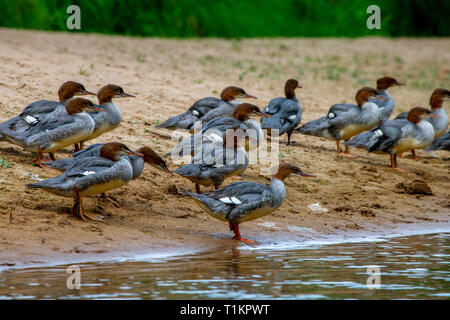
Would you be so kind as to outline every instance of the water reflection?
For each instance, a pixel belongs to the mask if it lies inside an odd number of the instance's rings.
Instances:
[[[66,288],[66,266],[5,271],[0,274],[0,299],[45,299],[54,298],[77,299],[286,299],[424,299],[446,299],[450,298],[449,233],[431,235],[411,236],[392,239],[386,242],[352,243],[306,247],[295,250],[248,250],[238,245],[225,250],[157,261],[128,261],[117,263],[93,263],[81,264],[81,290],[70,290]],[[367,266],[378,266],[381,271],[381,290],[371,290],[367,288]]]

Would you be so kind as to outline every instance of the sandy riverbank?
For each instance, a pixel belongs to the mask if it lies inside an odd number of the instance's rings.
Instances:
[[[325,113],[333,103],[353,100],[356,90],[365,85],[374,86],[376,77],[389,75],[407,83],[406,87],[393,88],[391,92],[397,103],[395,114],[417,105],[426,106],[432,90],[437,87],[449,87],[450,40],[446,39],[394,39],[370,38],[349,40],[343,39],[278,39],[227,41],[216,39],[187,40],[146,39],[111,36],[24,31],[0,29],[0,122],[18,113],[28,103],[41,99],[56,99],[56,92],[60,84],[67,80],[77,80],[93,91],[108,83],[118,84],[138,98],[116,101],[123,114],[122,126],[91,142],[120,141],[135,149],[146,144],[162,154],[171,150],[175,143],[170,140],[170,132],[154,128],[154,123],[184,111],[198,98],[217,95],[226,85],[238,85],[259,98],[254,103],[263,108],[271,98],[281,95],[286,78],[297,78],[304,88],[297,91],[304,110],[302,123],[311,120]],[[71,199],[60,198],[38,190],[25,190],[24,185],[33,181],[28,174],[35,174],[42,178],[58,175],[56,171],[31,167],[31,154],[4,142],[0,142],[0,159],[4,160],[0,173],[0,264],[24,264],[90,257],[105,257],[130,252],[198,250],[233,245],[227,225],[209,217],[191,200],[176,194],[177,187],[193,188],[189,182],[179,177],[171,177],[147,166],[142,177],[110,193],[120,205],[120,209],[95,197],[85,199],[85,210],[105,214],[105,223],[84,222],[70,216]],[[388,230],[402,224],[429,223],[448,223],[450,217],[449,164],[447,152],[437,152],[438,160],[419,152],[419,160],[403,159],[400,164],[408,173],[396,172],[387,167],[388,157],[355,150],[356,160],[336,156],[334,143],[319,138],[296,135],[297,146],[280,146],[280,161],[296,163],[306,171],[317,175],[317,180],[291,178],[286,181],[287,198],[282,207],[272,215],[242,225],[241,231],[246,237],[264,242],[274,239],[311,239],[318,235],[342,234],[346,232]],[[423,181],[431,188],[433,195],[407,194],[402,187],[417,179]],[[254,165],[246,171],[244,178],[252,181],[269,182],[260,173],[260,165]],[[328,212],[311,211],[307,206],[319,202]],[[68,157],[68,153],[60,152],[56,157]]]

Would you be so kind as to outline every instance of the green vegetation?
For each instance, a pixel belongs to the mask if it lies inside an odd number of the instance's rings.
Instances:
[[[66,30],[67,9],[68,5],[77,4],[81,9],[81,32],[91,32],[145,36],[180,37],[223,37],[228,38],[251,37],[301,36],[316,37],[352,37],[368,35],[399,36],[450,36],[450,28],[448,13],[450,9],[450,1],[446,0],[340,0],[220,0],[213,2],[206,0],[29,0],[1,0],[0,5],[1,13],[0,26],[18,28],[49,30]],[[366,21],[369,16],[366,12],[367,6],[377,4],[381,9],[381,30],[370,30],[366,28]],[[233,42],[231,50],[240,51],[239,42]],[[288,50],[287,46],[281,44],[279,49]],[[138,61],[146,59],[138,54]]]

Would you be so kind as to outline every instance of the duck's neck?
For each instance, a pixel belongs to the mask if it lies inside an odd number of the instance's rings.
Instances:
[[[112,102],[108,102],[101,105],[100,107],[104,109],[108,115],[108,119],[109,124],[114,125],[118,125],[121,121],[121,113],[118,107]],[[100,112],[101,115],[104,112]]]
[[[284,183],[282,180],[277,178],[278,177],[273,177],[271,183],[270,187],[273,193],[274,204],[278,206],[280,206],[284,200],[286,195],[286,191]]]

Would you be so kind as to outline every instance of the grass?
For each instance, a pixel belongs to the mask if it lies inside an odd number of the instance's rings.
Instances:
[[[2,157],[0,157],[0,167],[5,169],[10,168],[15,164],[7,160]]]
[[[89,32],[143,36],[176,37],[223,37],[233,39],[231,50],[237,52],[242,50],[240,37],[296,37],[300,36],[315,37],[356,37],[370,35],[381,36],[450,36],[450,30],[447,16],[450,11],[450,0],[431,0],[427,1],[417,0],[379,0],[375,2],[381,9],[381,30],[369,30],[366,26],[367,15],[366,10],[374,1],[366,0],[283,0],[261,1],[247,0],[233,1],[225,0],[213,2],[205,0],[167,0],[163,1],[149,0],[58,0],[17,0],[2,2],[2,15],[0,19],[0,26],[18,28],[67,31],[66,21],[68,17],[66,10],[69,5],[75,4],[79,6],[82,13],[80,32]],[[278,46],[281,51],[290,49],[282,43]]]

